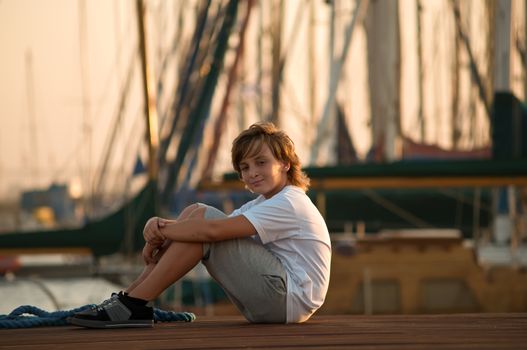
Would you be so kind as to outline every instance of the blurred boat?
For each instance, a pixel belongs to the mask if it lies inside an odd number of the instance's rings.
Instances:
[[[21,265],[18,257],[16,256],[0,256],[0,275],[4,275],[7,273],[11,273],[15,272],[20,269]]]

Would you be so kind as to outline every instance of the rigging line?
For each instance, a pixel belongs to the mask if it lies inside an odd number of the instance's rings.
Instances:
[[[194,111],[199,107],[201,96],[206,88],[206,79],[202,79],[214,68],[211,56],[217,42],[218,29],[221,25],[221,18],[225,17],[225,12],[221,7],[221,3],[217,3],[218,8],[213,11],[215,17],[203,24],[203,28],[196,39],[197,51],[191,55],[196,59],[189,72],[189,77],[182,88],[189,91],[181,102],[177,107],[172,123],[173,133],[167,137],[167,147],[174,144],[176,151],[175,157],[177,157],[181,147],[186,147],[186,145],[181,146],[185,141],[186,129],[193,124],[192,120]],[[167,156],[159,158],[162,165],[169,163],[168,168],[167,183],[170,183],[174,177],[173,169],[171,168],[176,160],[175,158],[169,161]],[[177,129],[173,129],[176,125]]]
[[[72,163],[72,159],[78,154],[81,147],[84,146],[84,140],[81,138],[76,145],[62,163],[52,175],[52,178],[58,178],[60,174],[64,174],[69,165]]]
[[[179,98],[175,100],[171,110],[173,111],[174,117],[167,135],[164,139],[161,140],[158,155],[160,167],[165,165],[166,161],[166,155],[177,126],[179,117],[185,101],[187,100],[189,92],[189,87],[191,76],[195,71],[194,67],[199,53],[201,40],[202,40],[204,33],[211,1],[209,0],[201,4],[203,4],[199,14],[195,31],[193,37],[193,46],[190,52],[185,69],[183,70],[183,74],[175,94],[179,96]]]
[[[213,30],[216,28],[220,25],[220,21],[225,15],[225,5],[224,5],[219,2],[217,3],[216,4],[216,8],[217,7],[215,11],[216,16],[213,17],[212,23],[205,23],[214,29],[205,32],[209,34],[208,41],[209,42],[215,42],[219,33],[217,30]]]
[[[473,201],[470,200],[465,198],[464,196],[460,196],[457,191],[456,191],[444,188],[446,189],[437,189],[437,193],[438,192],[446,196],[454,199],[465,204],[472,205],[473,205]],[[480,204],[480,209],[490,212],[493,211],[491,207],[487,205]]]
[[[87,7],[86,0],[78,0],[77,8],[78,10],[78,27],[79,49],[80,80],[80,84],[82,107],[82,135],[81,137],[83,149],[85,153],[79,157],[78,165],[82,184],[85,195],[82,198],[83,205],[85,212],[88,216],[92,213],[93,201],[92,172],[91,174],[93,137],[92,128],[92,116],[90,96],[90,75],[88,71],[89,66],[88,55],[88,42],[87,38],[88,32]]]
[[[299,29],[303,20],[305,12],[305,6],[302,6],[302,3],[299,3],[295,17],[295,21],[293,25],[293,29],[284,47],[288,47],[288,51],[284,50],[279,62],[278,85],[277,89],[280,91],[284,91],[286,95],[292,103],[291,103],[293,110],[298,111],[297,114],[309,116],[309,112],[302,111],[301,105],[296,97],[296,95],[288,89],[283,87],[286,83],[283,78],[283,72],[288,61],[288,52],[294,51],[294,46],[300,40],[295,40],[299,33]],[[282,110],[283,105],[283,101],[281,99],[280,103],[279,110]]]
[[[103,186],[109,161],[113,152],[116,137],[125,109],[130,92],[134,75],[136,59],[137,59],[136,55],[133,55],[128,66],[128,72],[126,75],[126,80],[122,89],[118,109],[115,115],[110,131],[107,135],[106,141],[100,168],[94,180],[95,195],[100,195],[103,190],[102,186]]]
[[[71,151],[68,156],[67,156],[63,162],[52,175],[52,178],[55,179],[59,178],[59,175],[64,175],[64,174],[74,158],[77,157],[81,147],[83,146],[83,139],[81,138],[77,144]]]
[[[105,115],[102,112],[102,107],[107,99],[109,95],[108,91],[111,86],[111,81],[117,74],[113,73],[118,72],[121,65],[121,60],[120,60],[124,40],[120,40],[119,38],[116,38],[117,44],[116,50],[116,54],[114,58],[113,67],[110,67],[105,79],[104,90],[102,93],[103,99],[97,103],[96,107],[97,109],[93,116],[94,122],[91,124],[96,125],[99,120]],[[131,54],[134,55],[137,53],[138,48],[138,44],[136,43],[131,45]],[[131,15],[128,20],[127,29],[127,33],[130,33],[130,28],[132,24]],[[95,129],[99,129],[96,126]]]
[[[129,132],[125,146],[122,151],[121,161],[117,167],[120,171],[115,176],[113,180],[113,184],[111,188],[116,189],[122,184],[125,183],[134,176],[133,172],[128,172],[126,168],[132,154],[136,155],[140,155],[140,152],[143,140],[143,130],[141,128],[143,120],[142,121],[144,111],[140,108],[136,113],[132,127]],[[126,187],[123,191],[123,196],[126,201],[127,195],[127,191]],[[123,182],[123,174],[127,174],[127,180]],[[135,163],[136,158],[132,159]],[[140,131],[140,135],[136,134]]]
[[[143,98],[143,104],[146,120],[146,131],[148,150],[148,169],[149,181],[157,182],[158,178],[158,169],[157,154],[159,146],[158,113],[157,115],[157,88],[153,83],[154,75],[153,64],[149,61],[148,38],[147,31],[148,25],[146,11],[147,5],[145,0],[136,0],[137,20],[141,62],[142,88]]]
[[[263,4],[263,0],[259,0],[258,3],[259,8],[258,15],[258,20],[256,25],[257,29],[256,34],[256,48],[255,50],[257,54],[256,63],[256,77],[254,85],[256,86],[257,95],[256,96],[256,115],[261,118],[264,114],[264,101],[262,89],[263,71],[263,45],[265,33],[264,25]],[[242,113],[239,118],[241,119]]]
[[[524,102],[527,98],[527,51],[525,43],[522,43],[520,39],[521,39],[519,33],[516,33],[515,37],[516,37],[515,43],[521,63],[523,64],[522,74],[521,74],[524,81]],[[527,16],[525,20],[524,26],[526,26],[524,33],[526,33],[527,35]],[[526,16],[527,14],[527,5],[525,5],[526,7]]]
[[[109,134],[107,134],[106,145],[104,149],[99,172],[95,175],[94,184],[94,189],[95,195],[100,195],[102,191],[102,186],[109,159],[111,155],[120,120],[122,119],[122,114],[124,110],[128,94],[130,90],[131,82],[134,70],[134,65],[136,57],[137,46],[134,43],[131,57],[126,76],[126,80],[124,84],[124,90],[122,93],[113,125]],[[115,57],[114,67],[118,68],[120,62],[122,41],[117,39],[118,42],[117,53]],[[110,86],[109,80],[114,76],[110,73],[107,77],[107,83],[104,85],[107,91]],[[101,103],[97,106],[101,109],[104,103]],[[96,115],[101,115],[102,113],[98,110]],[[128,22],[129,27],[131,23],[131,18]],[[106,91],[102,96],[107,96]],[[118,33],[116,29],[114,33]]]
[[[295,21],[293,24],[293,28],[287,41],[284,46],[289,50],[284,50],[282,55],[279,61],[279,70],[278,79],[279,77],[278,85],[281,85],[283,78],[283,71],[288,61],[287,58],[289,51],[294,51],[295,44],[300,40],[295,40],[299,33],[300,29],[306,10],[305,9],[309,6],[303,6],[302,1],[298,5],[295,17]]]
[[[202,139],[203,129],[195,137],[194,143],[189,150],[187,155],[188,161],[187,159],[181,168],[184,175],[182,183],[179,187],[178,192],[186,188],[189,188],[191,181],[192,183],[192,178],[194,174],[194,170],[198,162],[198,158],[199,154],[198,150],[201,139]]]
[[[480,239],[481,226],[480,221],[480,217],[481,195],[481,188],[476,188],[476,192],[473,199],[473,209],[472,213],[473,217],[472,224],[472,231],[473,241],[475,242],[476,246],[479,245]]]
[[[308,102],[308,110],[309,114],[306,120],[306,124],[309,130],[306,139],[306,144],[309,145],[309,140],[313,140],[313,134],[317,107],[316,90],[316,79],[317,75],[316,60],[316,47],[317,41],[315,35],[315,7],[316,5],[315,0],[309,0],[309,15],[307,33],[307,48],[308,52],[307,57],[307,70]]]
[[[527,67],[527,51],[524,43],[521,42],[521,39],[519,35],[516,35],[516,37],[515,44],[518,51],[518,53],[520,57],[520,59],[524,66],[524,68]]]
[[[423,7],[422,0],[416,0],[416,34],[415,41],[416,39],[417,61],[417,67],[418,73],[417,73],[418,107],[417,116],[419,124],[419,131],[420,141],[424,143],[425,137],[425,129],[424,106],[424,98],[423,84],[425,75],[425,71],[423,65],[423,22]]]
[[[210,146],[208,152],[208,156],[205,168],[203,170],[201,177],[204,179],[210,179],[212,176],[212,172],[217,155],[223,131],[228,115],[228,110],[231,92],[236,81],[239,63],[244,51],[245,39],[246,30],[250,19],[251,11],[255,0],[248,0],[246,4],[247,7],[245,16],[242,23],[242,26],[239,33],[239,40],[238,47],[236,51],[236,55],[233,62],[228,75],[228,79],[224,98],[221,106],[219,115],[215,122],[214,129],[213,141]]]
[[[351,20],[346,29],[345,36],[344,45],[341,52],[340,59],[333,63],[331,67],[330,85],[328,95],[321,118],[318,124],[318,132],[311,150],[310,164],[315,164],[318,159],[319,150],[323,140],[327,139],[329,131],[327,127],[331,113],[330,112],[335,103],[336,92],[340,78],[343,64],[346,59],[349,49],[353,32],[357,22],[361,22],[367,10],[369,1],[367,0],[360,0],[356,6]]]
[[[31,158],[29,171],[31,175],[32,181],[34,181],[39,178],[39,154],[37,126],[37,119],[35,111],[35,90],[32,53],[29,49],[25,53],[26,77],[26,84],[28,115],[28,126],[30,138],[29,142]]]
[[[455,17],[456,28],[460,36],[469,56],[471,76],[478,89],[479,96],[484,106],[487,116],[490,121],[491,115],[490,104],[489,99],[485,90],[485,86],[489,86],[479,72],[475,58],[473,54],[469,39],[462,24],[460,11],[458,3],[453,0],[451,0],[452,9]]]
[[[210,61],[206,75],[203,80],[204,86],[196,104],[196,108],[192,110],[190,116],[192,120],[185,129],[182,135],[175,159],[170,165],[166,184],[162,196],[162,203],[167,206],[170,202],[172,190],[177,186],[179,172],[187,154],[189,147],[199,131],[199,127],[209,117],[212,100],[215,92],[219,75],[223,67],[225,55],[228,45],[228,40],[231,34],[234,24],[238,8],[238,0],[230,0],[226,7],[215,45],[213,51],[212,60]]]
[[[367,189],[361,191],[374,202],[378,204],[382,207],[395,214],[417,227],[422,228],[433,228],[434,226],[428,223],[422,219],[413,214],[374,192],[374,191]]]
[[[441,67],[441,69],[436,69],[437,75],[436,83],[434,84],[435,108],[435,116],[441,116],[446,115],[446,111],[444,112],[445,105],[440,101],[444,101],[445,89],[440,87],[443,86],[443,82],[448,83],[446,72],[448,72],[448,68],[442,67],[441,63],[440,54],[433,55],[433,67]],[[436,30],[434,40],[437,44],[436,50],[439,52],[445,52],[446,50],[444,46],[446,40],[450,40],[439,34],[442,28],[444,28],[444,16],[438,16],[434,22]],[[442,138],[441,136],[447,132],[447,123],[440,117],[436,117],[437,121],[436,128],[436,140],[438,144],[440,143]],[[446,73],[441,74],[441,70]]]
[[[44,282],[39,279],[35,277],[28,277],[27,280],[38,286],[51,301],[57,310],[58,310],[62,307],[61,306],[58,300],[55,296],[52,291]]]
[[[461,88],[460,71],[460,42],[459,33],[455,30],[453,47],[451,71],[452,76],[451,85],[451,121],[452,129],[451,138],[453,149],[459,149],[462,133],[462,125],[460,116],[461,112],[460,93]]]
[[[211,9],[209,1],[206,8],[202,9],[199,21],[191,44],[188,54],[192,59],[187,64],[187,69],[183,71],[185,75],[177,88],[183,92],[175,94],[180,96],[178,99],[174,99],[172,111],[174,115],[172,122],[170,133],[166,136],[167,148],[173,145],[177,153],[180,146],[175,144],[180,143],[186,128],[191,122],[191,113],[196,108],[199,101],[201,91],[205,88],[205,84],[202,78],[210,69],[209,51],[213,49],[215,40],[213,39],[220,19],[223,15],[221,2],[216,3],[218,8]],[[162,165],[173,161],[169,161],[167,155],[159,158]]]
[[[281,103],[281,110],[291,111],[297,116],[302,116],[302,120],[309,120],[310,113],[304,110],[301,106],[301,104],[298,99],[294,88],[286,88],[289,86],[285,85],[283,89],[281,89],[284,93],[285,97],[290,104]],[[285,81],[284,84],[287,84]]]
[[[269,27],[270,37],[270,48],[271,52],[270,67],[270,80],[271,92],[270,107],[268,115],[265,116],[265,120],[277,124],[279,121],[280,89],[280,77],[281,73],[280,68],[280,57],[282,49],[282,30],[284,23],[284,0],[274,0],[270,2],[271,19]]]
[[[97,102],[96,106],[97,110],[93,118],[94,120],[92,124],[95,129],[99,129],[96,125],[102,120],[104,120],[103,116],[106,115],[102,111],[103,106],[110,95],[108,92],[112,86],[111,81],[118,75],[114,73],[119,71],[119,67],[121,67],[120,61],[121,53],[121,42],[124,40],[118,40],[117,54],[115,56],[115,60],[112,67],[110,67],[110,70],[106,76],[106,78],[104,86],[104,90],[101,95],[103,96],[102,100]],[[135,55],[137,53],[138,47],[136,43],[134,46],[132,44],[131,55]]]
[[[177,2],[178,6],[177,11],[177,18],[173,36],[171,40],[172,43],[164,55],[159,72],[158,80],[157,84],[159,97],[158,102],[162,100],[163,96],[165,81],[166,73],[169,63],[173,61],[178,48],[180,48],[181,38],[184,26],[183,19],[183,14],[184,14],[182,2]],[[175,104],[177,94],[172,93],[173,86],[167,93],[170,94],[170,99],[159,108],[160,111],[159,130],[163,130],[166,121],[168,120],[167,116],[170,106]],[[177,86],[177,81],[173,83]]]

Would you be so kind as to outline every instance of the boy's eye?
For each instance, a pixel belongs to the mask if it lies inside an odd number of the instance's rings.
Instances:
[[[256,162],[260,165],[266,164],[265,163],[265,161],[263,160]]]

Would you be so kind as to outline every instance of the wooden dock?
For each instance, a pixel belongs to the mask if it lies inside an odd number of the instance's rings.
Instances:
[[[527,313],[504,314],[403,315],[375,316],[316,316],[304,324],[272,325],[260,325],[250,324],[238,316],[199,317],[194,323],[168,323],[156,324],[153,329],[132,329],[96,330],[77,328],[72,326],[5,330],[0,330],[0,349],[110,349],[114,350],[157,349],[353,349],[403,349],[407,350],[422,349],[490,349],[494,350],[527,349]]]

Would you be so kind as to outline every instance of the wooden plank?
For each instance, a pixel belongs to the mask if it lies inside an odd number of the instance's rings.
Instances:
[[[92,255],[92,250],[86,247],[58,247],[36,248],[31,247],[29,248],[0,248],[0,256],[7,256],[30,255],[57,254],[63,254],[86,255]]]
[[[360,189],[361,188],[425,188],[448,187],[490,187],[514,185],[521,186],[527,186],[527,176],[505,177],[489,176],[487,177],[409,177],[353,178],[318,179],[312,180],[312,188],[316,190]]]
[[[40,349],[44,348],[63,349],[128,349],[238,349],[242,348],[311,349],[501,349],[524,349],[527,342],[527,314],[478,314],[432,315],[340,316],[316,316],[304,324],[273,325],[250,324],[240,317],[199,317],[194,323],[170,323],[158,324],[152,329],[90,330],[73,327],[33,328],[29,329],[0,330],[0,349]]]
[[[424,177],[417,177],[407,176],[405,177],[359,177],[339,178],[311,179],[311,184],[310,189],[317,191],[326,190],[358,189],[371,188],[435,188],[440,187],[444,188],[453,187],[491,187],[514,186],[527,186],[527,176],[495,176],[475,177],[469,176],[448,177],[444,176]],[[200,185],[201,190],[219,191],[240,190],[244,190],[244,185],[241,181],[237,181],[209,182],[205,182]]]

